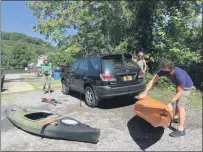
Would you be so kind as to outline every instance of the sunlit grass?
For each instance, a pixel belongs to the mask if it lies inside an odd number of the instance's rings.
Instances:
[[[158,88],[153,88],[151,92],[150,90],[150,97],[151,97],[159,101],[161,101],[165,103],[171,102],[170,101],[173,97],[175,95],[175,91],[171,91],[163,88],[162,89]],[[187,102],[188,107],[195,108],[201,108],[202,106],[202,94],[199,90],[195,89],[194,88],[191,92],[189,99]]]
[[[40,77],[40,81],[36,82],[33,82],[28,79],[29,78],[36,78],[36,76],[35,75],[31,75],[25,74],[27,75],[23,74],[25,75],[21,75],[21,78],[23,78],[25,82],[29,83],[35,90],[41,90],[42,84],[42,79],[44,78]],[[61,82],[59,78],[59,80],[54,80],[52,77],[51,84],[52,88],[55,87],[60,87],[61,86]]]

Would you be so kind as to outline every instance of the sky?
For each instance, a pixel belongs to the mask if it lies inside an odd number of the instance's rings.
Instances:
[[[1,6],[2,10],[1,17],[1,21],[2,27],[1,25],[1,30],[7,32],[14,32],[23,33],[29,36],[40,38],[46,41],[43,35],[42,35],[38,32],[33,32],[31,26],[37,24],[38,22],[37,18],[33,15],[32,10],[26,6],[26,1],[2,1]],[[74,30],[69,30],[69,32],[70,34],[75,33]],[[53,43],[51,44],[55,45],[57,44]],[[200,19],[201,21],[201,17],[200,15]]]
[[[47,41],[49,40],[45,40],[44,36],[42,35],[38,32],[33,32],[33,30],[31,26],[37,24],[38,22],[37,17],[34,16],[32,10],[28,7],[26,5],[26,1],[4,1],[2,2],[1,3],[2,12],[1,15],[1,21],[2,27],[1,25],[1,30],[5,32],[14,32],[26,34],[26,35],[43,39],[43,40]],[[72,29],[69,33],[73,33]],[[57,45],[54,43],[52,43],[52,45]]]

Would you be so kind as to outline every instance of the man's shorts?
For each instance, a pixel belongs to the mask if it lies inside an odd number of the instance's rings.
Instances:
[[[52,79],[51,75],[46,75],[48,76],[44,75],[43,76],[43,85],[47,84],[50,85],[51,85],[51,77]]]
[[[186,104],[189,98],[190,92],[191,94],[191,89],[189,90],[184,90],[181,96],[177,102],[177,106],[179,106],[184,107]]]

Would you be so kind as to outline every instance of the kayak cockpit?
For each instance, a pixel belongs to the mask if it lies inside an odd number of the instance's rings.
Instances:
[[[32,120],[38,121],[46,118],[54,114],[51,113],[41,112],[37,112],[33,113],[30,113],[23,116],[25,117]]]

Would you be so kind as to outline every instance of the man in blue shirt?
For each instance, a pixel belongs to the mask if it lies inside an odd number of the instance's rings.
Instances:
[[[185,111],[184,107],[189,97],[191,90],[194,87],[193,82],[189,75],[182,69],[178,67],[175,67],[174,65],[171,61],[165,60],[163,61],[162,61],[160,65],[160,69],[157,73],[148,84],[144,92],[142,92],[139,96],[139,98],[143,98],[147,96],[148,92],[152,87],[159,79],[162,76],[166,76],[171,79],[174,84],[176,87],[176,94],[168,104],[167,103],[168,106],[171,110],[172,112],[172,104],[176,102],[177,103],[176,106],[177,112],[176,110],[176,115],[179,115],[179,124],[177,130],[169,134],[172,137],[177,137],[184,136],[185,134],[184,123],[186,114]]]

